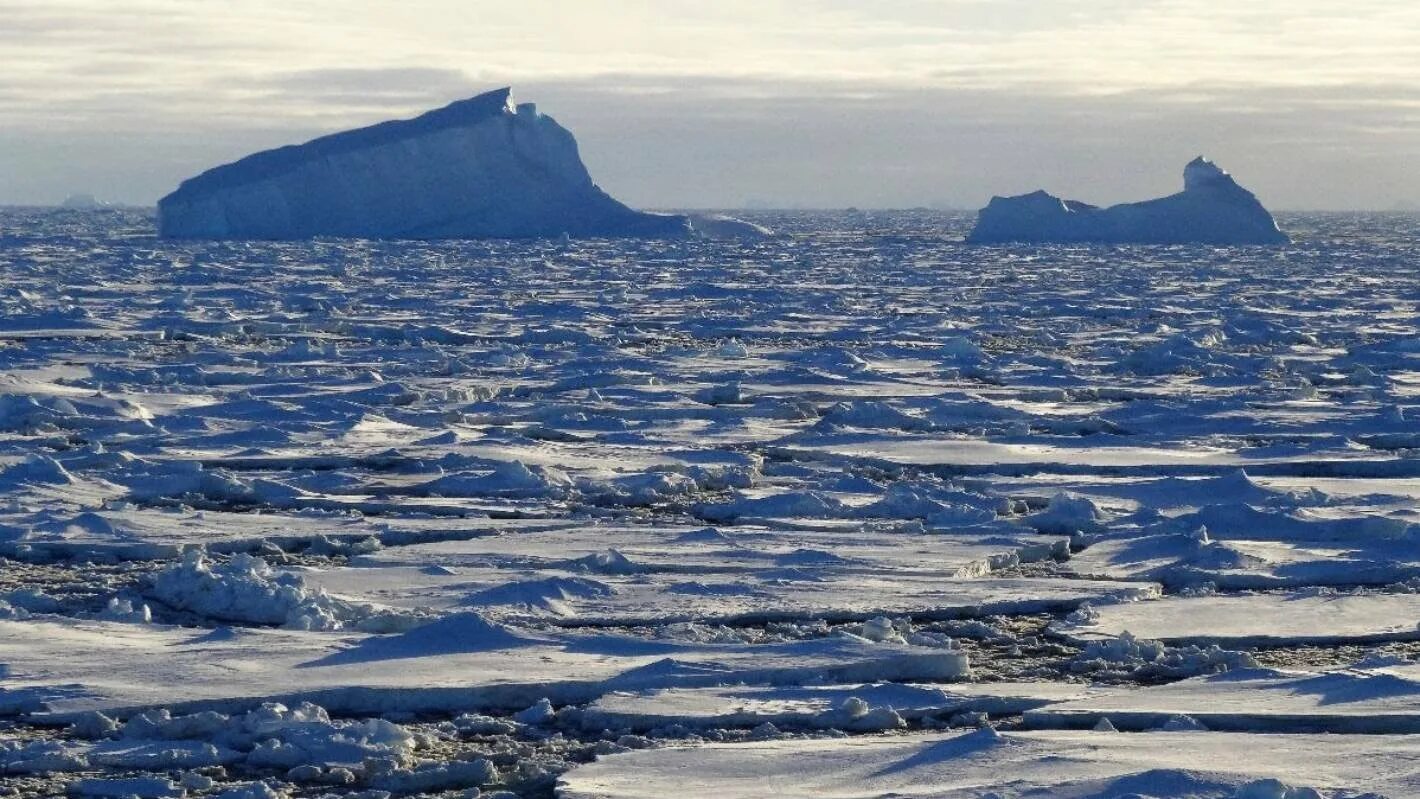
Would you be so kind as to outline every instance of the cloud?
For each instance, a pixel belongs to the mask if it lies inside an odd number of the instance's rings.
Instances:
[[[1154,196],[1178,189],[1182,164],[1201,152],[1217,159],[1269,202],[1280,207],[1384,207],[1414,196],[1420,183],[1420,142],[1413,134],[1420,114],[1420,89],[1387,86],[1334,88],[1258,89],[1195,86],[1169,93],[1144,91],[1073,97],[1043,92],[943,88],[895,89],[838,82],[809,85],[720,79],[619,76],[612,80],[541,81],[523,84],[516,90],[576,132],[585,159],[598,182],[617,196],[642,207],[737,206],[751,201],[788,206],[978,206],[995,193],[1015,193],[1043,187],[1067,196],[1104,203]],[[348,110],[348,86],[331,96],[330,120],[315,114],[300,124],[235,125],[197,135],[171,129],[99,134],[82,130],[43,137],[0,135],[0,172],[25,179],[0,186],[0,202],[17,202],[30,195],[53,200],[80,189],[123,200],[151,202],[191,174],[258,149],[301,141],[341,127],[389,118],[388,109]],[[418,79],[391,77],[390,91],[417,90]],[[294,88],[313,76],[292,76],[288,81]]]
[[[1379,193],[1414,173],[1417,99],[1413,79],[1420,69],[1420,5],[1376,0],[1255,0],[1089,0],[1071,4],[1016,0],[580,0],[527,0],[523,3],[412,0],[399,4],[191,0],[0,0],[0,105],[9,138],[33,158],[47,158],[46,141],[79,143],[101,137],[188,156],[181,165],[139,152],[119,153],[120,167],[87,159],[92,174],[116,174],[147,160],[131,195],[151,200],[173,179],[251,147],[300,140],[322,132],[414,113],[481,90],[509,84],[573,126],[602,181],[644,204],[769,195],[808,204],[895,204],[944,198],[975,202],[992,184],[1005,191],[1032,177],[1045,183],[1059,158],[1095,166],[1109,149],[1143,169],[1146,154],[1184,145],[1269,163],[1283,157],[1314,160],[1339,171],[1343,161],[1380,174]],[[0,152],[9,182],[0,201],[55,185],[54,169],[20,159]],[[1262,175],[1290,205],[1314,198],[1281,169]],[[1147,187],[1114,168],[1093,199],[1111,199]],[[1082,169],[1053,186],[1095,188]],[[973,174],[1001,156],[994,181]]]
[[[349,93],[362,93],[376,95],[422,95],[438,91],[458,91],[466,89],[470,83],[470,77],[459,69],[416,67],[363,68],[343,67],[300,70],[280,73],[266,77],[256,84],[304,96]]]
[[[1182,164],[1201,152],[1219,159],[1271,203],[1286,207],[1377,207],[1411,195],[1420,184],[1420,143],[1415,108],[1395,101],[1403,93],[1413,103],[1420,91],[1404,87],[1249,89],[1193,86],[1172,94],[1143,91],[1076,97],[1029,91],[933,89],[851,93],[835,87],[708,102],[692,82],[679,91],[641,96],[631,105],[572,84],[535,86],[539,102],[578,132],[587,161],[602,184],[643,205],[674,205],[676,201],[734,205],[749,199],[816,207],[943,205],[975,208],[995,193],[1017,193],[1040,187],[1093,202],[1115,202],[1177,191]]]

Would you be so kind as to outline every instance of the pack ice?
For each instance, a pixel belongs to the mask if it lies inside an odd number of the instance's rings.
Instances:
[[[1064,200],[1042,190],[1013,197],[994,197],[980,213],[967,241],[973,243],[1026,242],[1070,242],[1243,245],[1250,244],[1285,244],[1290,240],[1253,194],[1236,183],[1231,175],[1200,155],[1184,167],[1184,191],[1163,198],[1102,208],[1074,200]]]
[[[1413,423],[1420,410],[1420,223],[1400,217],[1290,215],[1282,221],[1307,235],[1293,247],[963,246],[969,217],[922,212],[756,214],[778,237],[223,240],[159,238],[151,216],[125,209],[0,209],[0,796],[324,798],[851,796],[1298,799],[1420,796],[1420,440]],[[549,123],[497,101],[484,122],[421,135],[393,149],[418,154],[428,141],[521,134]]]
[[[257,153],[190,178],[158,203],[160,235],[174,238],[295,239],[317,236],[424,239],[450,238],[611,237],[650,237],[700,234],[720,238],[754,238],[768,233],[760,226],[718,215],[688,216],[637,212],[618,202],[595,185],[582,162],[573,135],[530,103],[515,104],[507,87],[453,103],[413,119],[392,121],[326,136],[301,144]]]

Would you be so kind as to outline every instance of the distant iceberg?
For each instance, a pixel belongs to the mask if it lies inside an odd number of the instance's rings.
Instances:
[[[763,230],[744,222],[718,221],[698,227],[690,216],[636,212],[606,194],[592,180],[582,162],[573,135],[530,103],[514,105],[508,87],[445,106],[413,119],[393,121],[322,137],[303,144],[260,152],[188,179],[158,204],[159,235],[174,238],[297,239],[317,236],[414,239],[579,237],[750,237]]]
[[[94,210],[110,207],[110,204],[96,199],[94,195],[85,193],[70,195],[63,200],[59,207],[68,210]]]
[[[995,197],[979,213],[976,225],[965,241],[969,243],[1082,243],[1207,244],[1228,245],[1289,243],[1289,238],[1253,194],[1236,183],[1228,173],[1201,156],[1184,167],[1184,191],[1163,198],[1102,208],[1071,200],[1065,200],[1043,191],[1011,197]]]
[[[722,214],[706,214],[692,213],[687,218],[694,234],[702,238],[750,241],[764,239],[774,235],[770,229],[757,224]]]

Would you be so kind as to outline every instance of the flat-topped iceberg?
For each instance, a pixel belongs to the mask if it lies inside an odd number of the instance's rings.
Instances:
[[[260,152],[192,177],[158,203],[160,235],[177,238],[297,239],[318,236],[388,238],[677,237],[681,236],[746,237],[756,226],[718,222],[701,231],[690,216],[637,212],[609,196],[594,183],[581,159],[573,135],[530,103],[514,104],[508,87],[463,100],[408,120],[396,120],[318,138],[307,143]]]
[[[979,212],[976,226],[965,241],[969,243],[1001,243],[1005,242],[1186,244],[1191,243],[1229,245],[1289,243],[1290,239],[1277,226],[1273,218],[1252,193],[1240,186],[1228,173],[1201,156],[1184,167],[1184,191],[1157,199],[1102,208],[1077,201],[1065,200],[1043,191],[1010,197],[995,197]]]

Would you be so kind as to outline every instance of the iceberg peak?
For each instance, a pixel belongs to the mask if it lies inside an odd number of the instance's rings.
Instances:
[[[1204,190],[1221,186],[1237,187],[1236,183],[1228,172],[1219,167],[1215,163],[1200,155],[1185,166],[1184,173],[1184,191]]]

